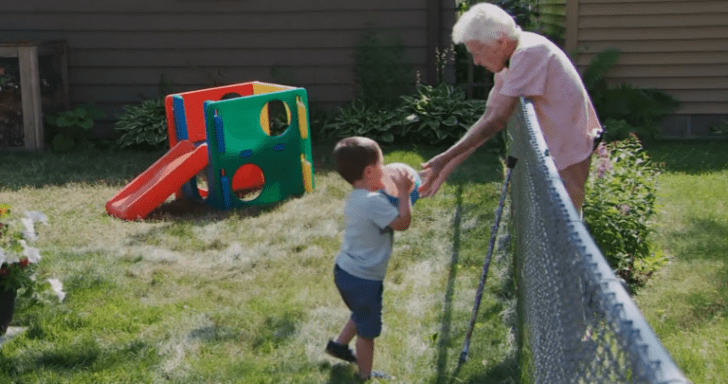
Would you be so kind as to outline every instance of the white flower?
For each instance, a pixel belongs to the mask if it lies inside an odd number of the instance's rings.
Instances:
[[[20,240],[20,242],[23,248],[23,255],[27,257],[29,263],[38,263],[41,259],[41,257],[39,249],[32,247],[31,247],[27,245],[25,240]]]
[[[0,264],[1,266],[4,262],[5,264],[6,256],[4,251],[1,247],[0,249]]]
[[[37,235],[35,231],[34,224],[33,220],[29,218],[20,218],[21,222],[25,228],[25,229],[26,230],[22,231],[23,237],[29,240],[34,241],[38,239]]]
[[[10,253],[6,255],[6,260],[4,261],[8,264],[19,263],[20,261],[20,259],[18,255],[13,253]]]
[[[34,222],[40,222],[46,225],[48,225],[48,217],[42,213],[37,211],[29,211],[25,213],[26,217]]]
[[[54,292],[57,296],[61,303],[64,299],[66,294],[63,290],[63,285],[61,281],[57,279],[47,279],[47,280],[50,284]]]

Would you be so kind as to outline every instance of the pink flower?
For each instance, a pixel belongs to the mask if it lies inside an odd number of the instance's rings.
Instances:
[[[598,161],[597,170],[597,177],[602,178],[606,172],[611,171],[612,167],[611,161],[609,157],[609,151],[606,145],[603,142],[598,145],[597,150]]]
[[[603,158],[598,161],[600,162],[599,163],[597,169],[597,176],[598,178],[602,178],[606,172],[610,171],[612,170],[612,166],[611,161],[607,158]]]
[[[604,158],[608,157],[609,153],[607,148],[605,144],[603,142],[599,144],[597,148],[597,153],[599,157]]]

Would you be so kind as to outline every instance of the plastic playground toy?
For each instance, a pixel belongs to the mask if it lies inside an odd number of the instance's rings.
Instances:
[[[142,219],[172,195],[205,203],[222,210],[244,206],[269,204],[281,201],[290,196],[297,196],[313,190],[314,185],[310,135],[309,130],[307,94],[305,89],[255,81],[169,95],[165,98],[165,103],[170,149],[165,155],[115,194],[106,204],[108,214],[127,220]]]

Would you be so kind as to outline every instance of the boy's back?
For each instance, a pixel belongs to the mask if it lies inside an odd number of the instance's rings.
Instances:
[[[392,252],[393,232],[389,225],[399,214],[398,208],[391,204],[385,196],[378,192],[372,192],[362,189],[354,189],[347,199],[345,209],[345,227],[341,250],[335,261],[345,271],[362,279],[375,280],[384,280],[388,262]]]

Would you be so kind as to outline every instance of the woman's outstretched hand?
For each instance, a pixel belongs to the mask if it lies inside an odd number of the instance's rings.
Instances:
[[[443,173],[444,165],[442,162],[442,155],[438,155],[420,166],[424,169],[419,173],[422,183],[418,191],[420,197],[429,197],[434,195],[438,191],[440,186],[447,179],[447,174]]]

